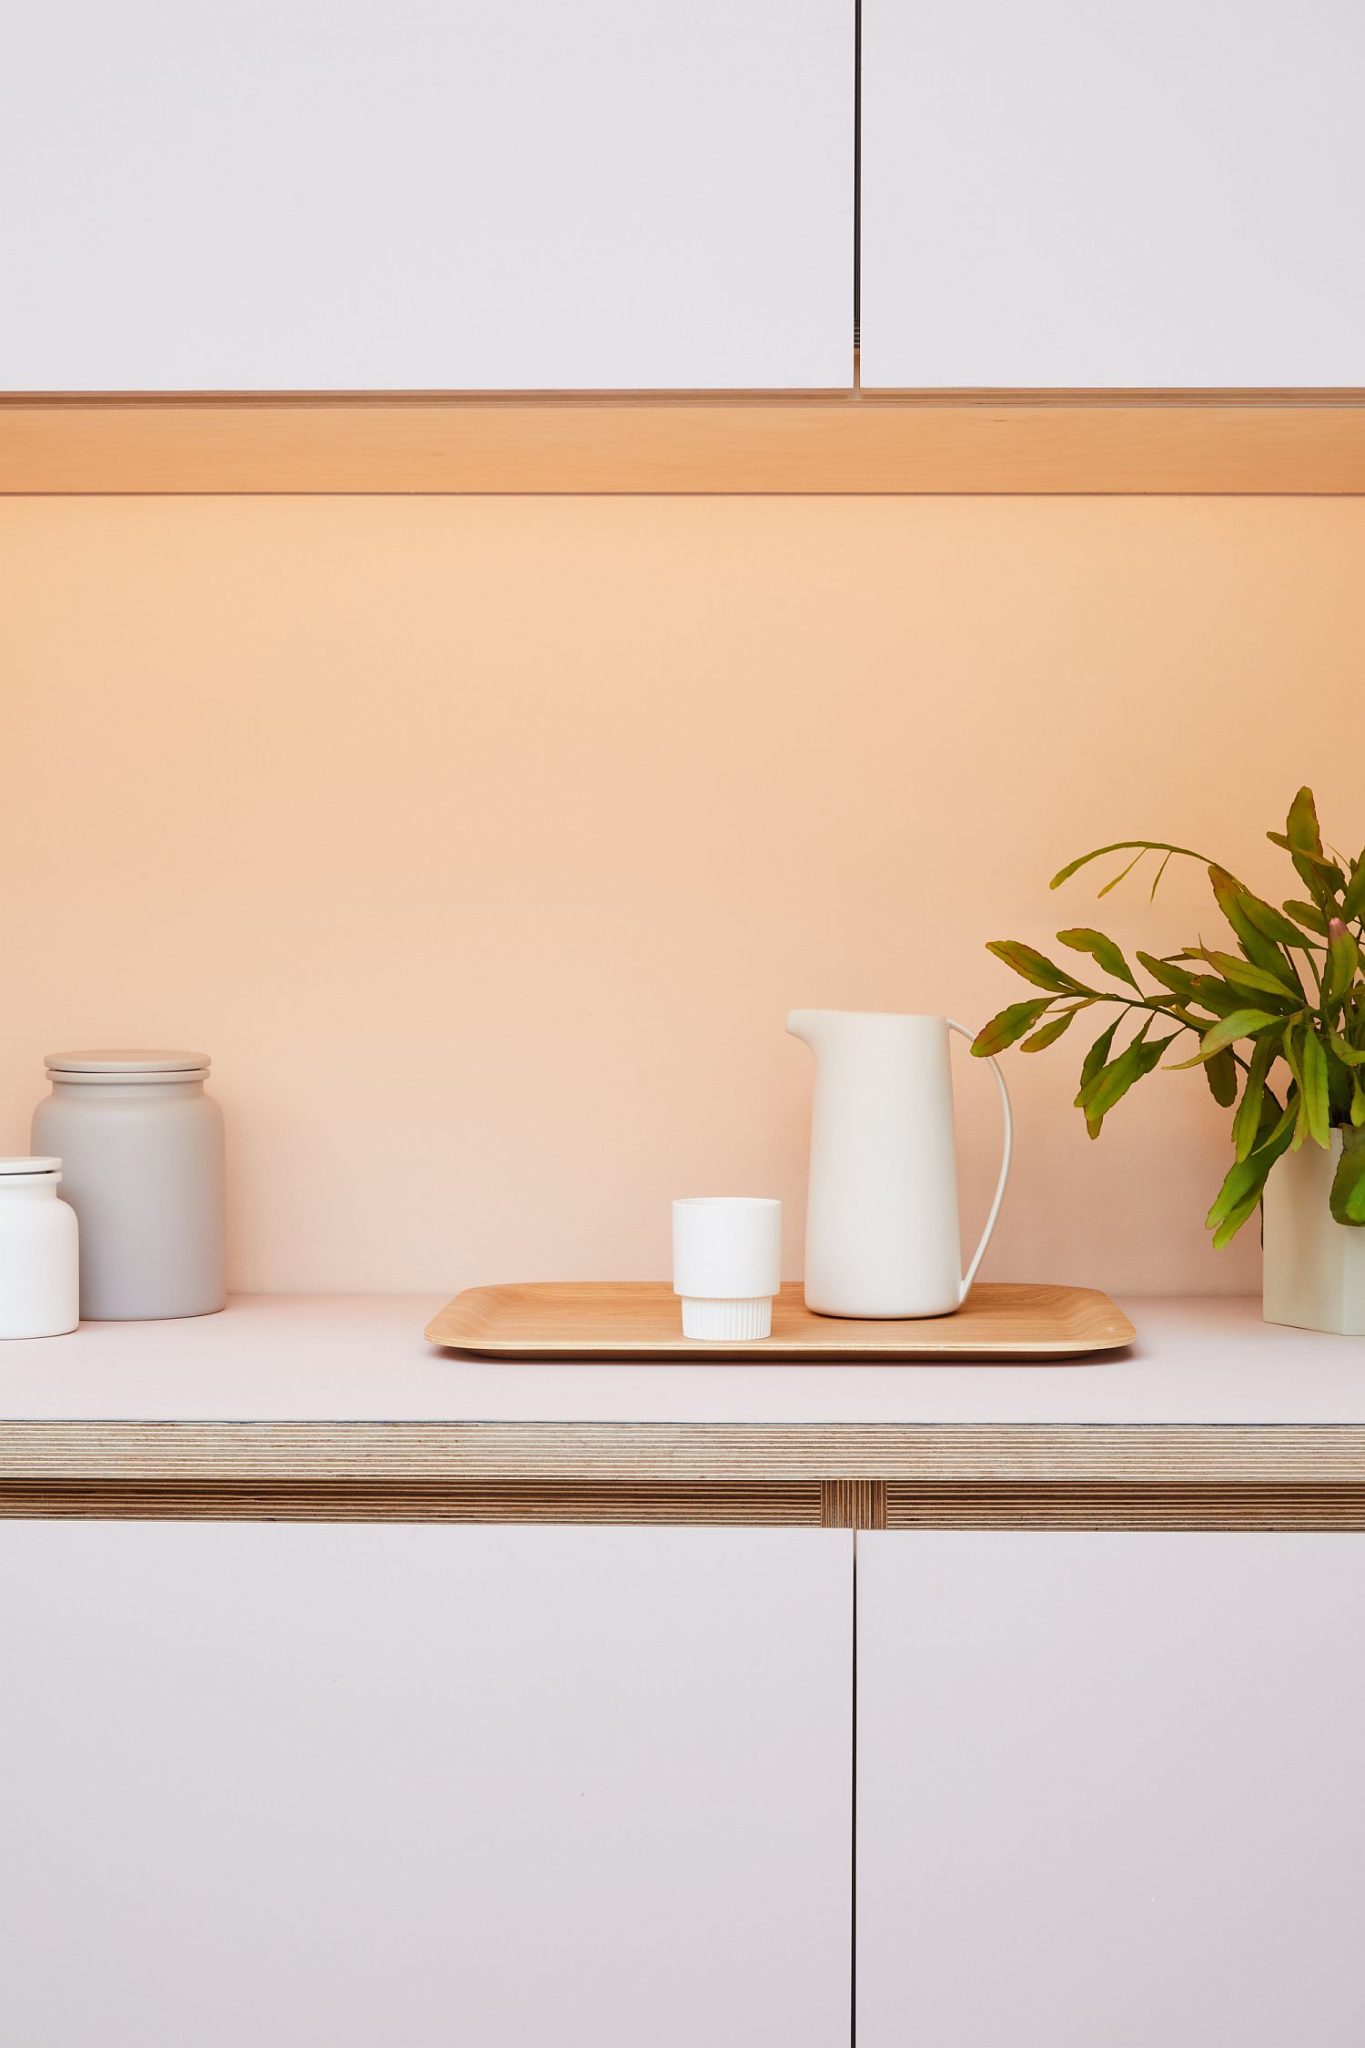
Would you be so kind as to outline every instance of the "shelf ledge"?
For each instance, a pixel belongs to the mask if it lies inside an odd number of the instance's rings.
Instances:
[[[830,394],[347,396],[28,397],[0,400],[0,492],[21,495],[216,494],[1230,495],[1359,495],[1365,493],[1365,393],[849,393]]]

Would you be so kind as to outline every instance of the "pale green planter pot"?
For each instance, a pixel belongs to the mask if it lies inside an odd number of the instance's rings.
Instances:
[[[1342,1132],[1333,1130],[1330,1153],[1307,1141],[1297,1153],[1286,1153],[1271,1169],[1263,1199],[1264,1225],[1263,1314],[1268,1322],[1339,1334],[1365,1337],[1365,1229],[1338,1224],[1329,1213],[1330,1188],[1342,1148]]]

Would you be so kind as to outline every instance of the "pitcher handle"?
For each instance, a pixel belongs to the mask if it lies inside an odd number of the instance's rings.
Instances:
[[[995,1056],[987,1055],[994,1073],[1002,1103],[1004,1134],[1002,1161],[995,1191],[982,1234],[961,1284],[958,1305],[965,1301],[990,1240],[1001,1208],[1011,1165],[1013,1140],[1012,1108],[1003,1072]],[[950,1030],[971,1041],[976,1035],[949,1017],[946,1021]]]

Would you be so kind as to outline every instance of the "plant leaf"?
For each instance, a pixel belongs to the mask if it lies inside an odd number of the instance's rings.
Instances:
[[[1292,1125],[1285,1123],[1284,1128],[1244,1160],[1234,1161],[1206,1218],[1206,1226],[1214,1231],[1214,1248],[1222,1249],[1254,1212],[1259,1203],[1271,1168],[1289,1142]]]
[[[1144,856],[1143,852],[1139,853],[1118,873],[1102,886],[1097,893],[1098,898],[1102,898],[1117,888],[1136,867]]]
[[[1360,953],[1356,939],[1340,918],[1333,918],[1329,923],[1328,970],[1325,979],[1323,995],[1328,1001],[1341,1002],[1354,984],[1360,966]]]
[[[1284,902],[1284,909],[1295,921],[1307,930],[1325,939],[1328,927],[1328,920],[1316,905],[1297,900]]]
[[[1307,785],[1299,789],[1289,809],[1286,824],[1286,832],[1289,843],[1295,848],[1321,856],[1323,850],[1314,794]]]
[[[1353,1047],[1333,1028],[1329,1033],[1329,1041],[1333,1052],[1342,1063],[1352,1068],[1365,1067],[1365,1049]]]
[[[1058,1040],[1069,1027],[1078,1010],[1089,1005],[1081,1004],[1059,1012],[1041,1028],[1023,1041],[1021,1051],[1025,1053],[1036,1053]]]
[[[1354,1127],[1344,1130],[1342,1152],[1334,1177],[1330,1197],[1330,1211],[1337,1223],[1357,1227],[1365,1225],[1365,1131]]]
[[[1036,949],[1017,941],[992,941],[986,948],[1024,978],[1035,985],[1056,993],[1093,993],[1057,967]]]
[[[1190,849],[1159,842],[1143,840],[1114,842],[1091,851],[1071,861],[1054,875],[1049,886],[1056,889],[1089,863],[1114,852],[1138,849],[1138,858],[1147,851],[1157,851],[1169,854],[1181,854],[1208,865],[1207,857]],[[1136,859],[1123,870],[1124,875],[1137,863]]]
[[[1021,1002],[1008,1006],[985,1024],[972,1042],[971,1051],[976,1057],[986,1057],[1005,1050],[1028,1031],[1051,1006],[1051,997]]]
[[[1249,903],[1256,901],[1230,873],[1215,865],[1208,869],[1217,904],[1233,930],[1243,954],[1263,972],[1270,972],[1301,996],[1302,990],[1292,966],[1286,961],[1277,943],[1260,930],[1249,913]]]
[[[1301,1055],[1305,1108],[1309,1137],[1324,1150],[1330,1146],[1330,1120],[1329,1087],[1327,1055],[1318,1032],[1309,1024],[1304,1028]]]
[[[1293,1136],[1298,1116],[1299,1102],[1296,1083],[1291,1083],[1283,1110],[1268,1129],[1265,1125],[1258,1135],[1252,1151],[1259,1152],[1269,1145],[1276,1144],[1281,1137],[1288,1143]]]
[[[1264,1168],[1254,1158],[1235,1163],[1229,1168],[1218,1193],[1205,1218],[1206,1228],[1215,1229],[1250,1195],[1258,1195],[1268,1175],[1268,1167]]]
[[[1312,951],[1311,943],[1297,924],[1270,905],[1247,891],[1241,891],[1241,909],[1248,922],[1265,937],[1281,946]]]
[[[1340,867],[1321,854],[1298,847],[1284,834],[1269,832],[1266,837],[1273,843],[1290,852],[1294,866],[1318,907],[1330,915],[1336,908],[1336,897],[1344,887],[1345,877]]]
[[[1254,1043],[1241,1098],[1233,1122],[1232,1131],[1236,1161],[1248,1159],[1254,1149],[1263,1124],[1263,1113],[1268,1101],[1273,1103],[1265,1084],[1268,1071],[1278,1050],[1275,1040],[1267,1035]],[[1275,1115],[1279,1114],[1279,1104],[1274,1104]]]
[[[1171,962],[1163,960],[1139,949],[1135,956],[1149,975],[1165,987],[1178,995],[1185,996],[1192,992],[1196,979],[1186,970]]]
[[[1230,984],[1287,999],[1295,1008],[1303,1002],[1303,989],[1296,984],[1291,986],[1284,974],[1271,971],[1229,954],[1205,948],[1195,949]]]
[[[1328,1074],[1329,1124],[1333,1127],[1343,1125],[1349,1120],[1354,1070],[1349,1064],[1340,1061],[1330,1047],[1328,1033],[1323,1029],[1319,1017],[1319,1028]]]
[[[1295,1090],[1291,1092],[1296,1104],[1296,1114],[1291,1136],[1291,1150],[1298,1152],[1308,1135],[1308,1123],[1302,1063],[1301,1043],[1304,1027],[1297,1019],[1286,1028],[1283,1039],[1283,1052],[1295,1083]]]
[[[1056,933],[1058,941],[1072,949],[1091,955],[1108,974],[1125,981],[1137,991],[1139,986],[1119,946],[1105,935],[1090,928],[1072,928]]]
[[[1295,844],[1285,833],[1268,832],[1266,836],[1270,842],[1289,852],[1301,860],[1322,876],[1337,876],[1343,884],[1345,877],[1339,865],[1319,850],[1311,851]]]
[[[1257,1190],[1234,1208],[1213,1233],[1212,1244],[1215,1250],[1222,1250],[1259,1209],[1263,1193],[1263,1188]]]
[[[1202,976],[1195,979],[1193,990],[1187,999],[1190,1003],[1209,1010],[1219,1017],[1225,1017],[1246,1007],[1245,996],[1232,988],[1220,979],[1212,976]]]
[[[1122,1020],[1120,1015],[1100,1034],[1089,1049],[1082,1064],[1079,1089],[1083,1092],[1087,1085],[1107,1062],[1118,1026]],[[1079,1094],[1075,1101],[1079,1107]]]
[[[1343,897],[1343,916],[1349,921],[1355,921],[1365,915],[1365,850],[1353,865],[1348,884]]]
[[[1237,1099],[1240,1071],[1236,1060],[1229,1047],[1215,1054],[1205,1063],[1204,1070],[1211,1094],[1220,1107],[1229,1108]]]
[[[1163,1052],[1178,1034],[1174,1033],[1157,1040],[1145,1038],[1146,1025],[1142,1033],[1085,1085],[1076,1101],[1085,1111],[1091,1137],[1097,1136],[1103,1119],[1135,1082],[1150,1072],[1158,1063]]]
[[[1098,1090],[1103,1079],[1126,1056],[1123,1051],[1111,1058],[1107,1056],[1117,1024],[1122,1021],[1121,1016],[1107,1035],[1092,1048],[1083,1067],[1081,1083],[1074,1105],[1085,1109]],[[1125,1050],[1131,1052],[1140,1049],[1146,1040],[1153,1018],[1149,1015],[1144,1017],[1136,1034]],[[1102,1042],[1105,1047],[1106,1059],[1096,1062],[1094,1057]]]
[[[1204,1034],[1199,1052],[1190,1059],[1175,1063],[1175,1069],[1186,1068],[1206,1062],[1227,1047],[1272,1024],[1283,1025],[1285,1018],[1257,1009],[1241,1009],[1215,1021]]]

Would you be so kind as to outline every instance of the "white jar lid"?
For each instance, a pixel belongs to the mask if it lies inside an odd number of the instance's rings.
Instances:
[[[89,1081],[168,1082],[201,1077],[208,1073],[211,1063],[209,1055],[194,1052],[141,1049],[119,1050],[93,1049],[45,1055],[46,1071],[51,1078]]]
[[[61,1162],[60,1158],[48,1156],[29,1156],[0,1157],[0,1178],[23,1175],[36,1176],[60,1176]]]

